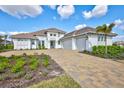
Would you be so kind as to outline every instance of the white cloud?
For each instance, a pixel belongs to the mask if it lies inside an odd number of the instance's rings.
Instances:
[[[24,18],[28,16],[31,17],[35,17],[41,14],[43,10],[41,6],[37,5],[1,5],[0,8],[0,10],[12,16],[19,18]]]
[[[57,5],[49,5],[50,8],[54,10],[55,10]]]
[[[29,33],[27,32],[19,31],[21,32],[17,31],[13,31],[15,32],[10,32],[7,34],[12,35],[24,33]]]
[[[122,41],[123,40],[124,42],[124,35],[119,35],[115,37],[112,39],[115,41]]]
[[[124,25],[120,25],[118,28],[122,30],[124,30]]]
[[[116,27],[122,25],[124,22],[124,20],[118,19],[114,21],[114,22],[116,26]]]
[[[118,19],[114,21],[115,25],[115,27],[121,29],[119,30],[124,30],[124,19]]]
[[[80,24],[76,26],[75,25],[75,30],[78,30],[83,28],[87,26],[86,24]]]
[[[0,35],[5,35],[6,33],[7,32],[0,31]]]
[[[73,5],[67,5],[63,6],[61,5],[59,6],[58,6],[57,10],[58,14],[62,17],[61,18],[65,19],[69,18],[73,13],[74,15],[75,9]]]
[[[95,6],[91,11],[83,11],[82,13],[84,18],[89,19],[93,17],[100,17],[106,15],[106,14],[108,11],[108,7],[105,5],[99,5]]]

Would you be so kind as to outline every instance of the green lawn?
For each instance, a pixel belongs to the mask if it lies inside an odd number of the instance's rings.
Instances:
[[[63,75],[49,80],[45,80],[39,83],[29,87],[33,88],[80,88],[80,85],[71,78],[71,77],[67,75]]]

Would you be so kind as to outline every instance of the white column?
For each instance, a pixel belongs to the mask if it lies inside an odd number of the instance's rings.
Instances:
[[[72,39],[72,50],[76,50],[77,49],[76,46],[76,40],[73,36]]]

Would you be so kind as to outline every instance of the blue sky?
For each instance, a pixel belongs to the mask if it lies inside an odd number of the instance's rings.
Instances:
[[[41,29],[54,27],[57,28],[61,29],[67,32],[73,31],[73,30],[82,28],[87,26],[94,27],[104,24],[109,24],[113,22],[117,23],[113,30],[113,32],[117,33],[118,35],[119,36],[114,39],[123,40],[124,40],[124,6],[94,6],[90,5],[66,6],[50,6],[46,5],[40,6],[30,6],[26,5],[28,6],[0,6],[0,34],[6,34],[4,33],[10,34],[14,34],[24,32],[29,32],[36,31]]]

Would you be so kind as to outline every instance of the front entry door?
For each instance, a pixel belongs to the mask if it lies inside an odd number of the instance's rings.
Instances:
[[[50,41],[50,48],[55,48],[55,41]]]

